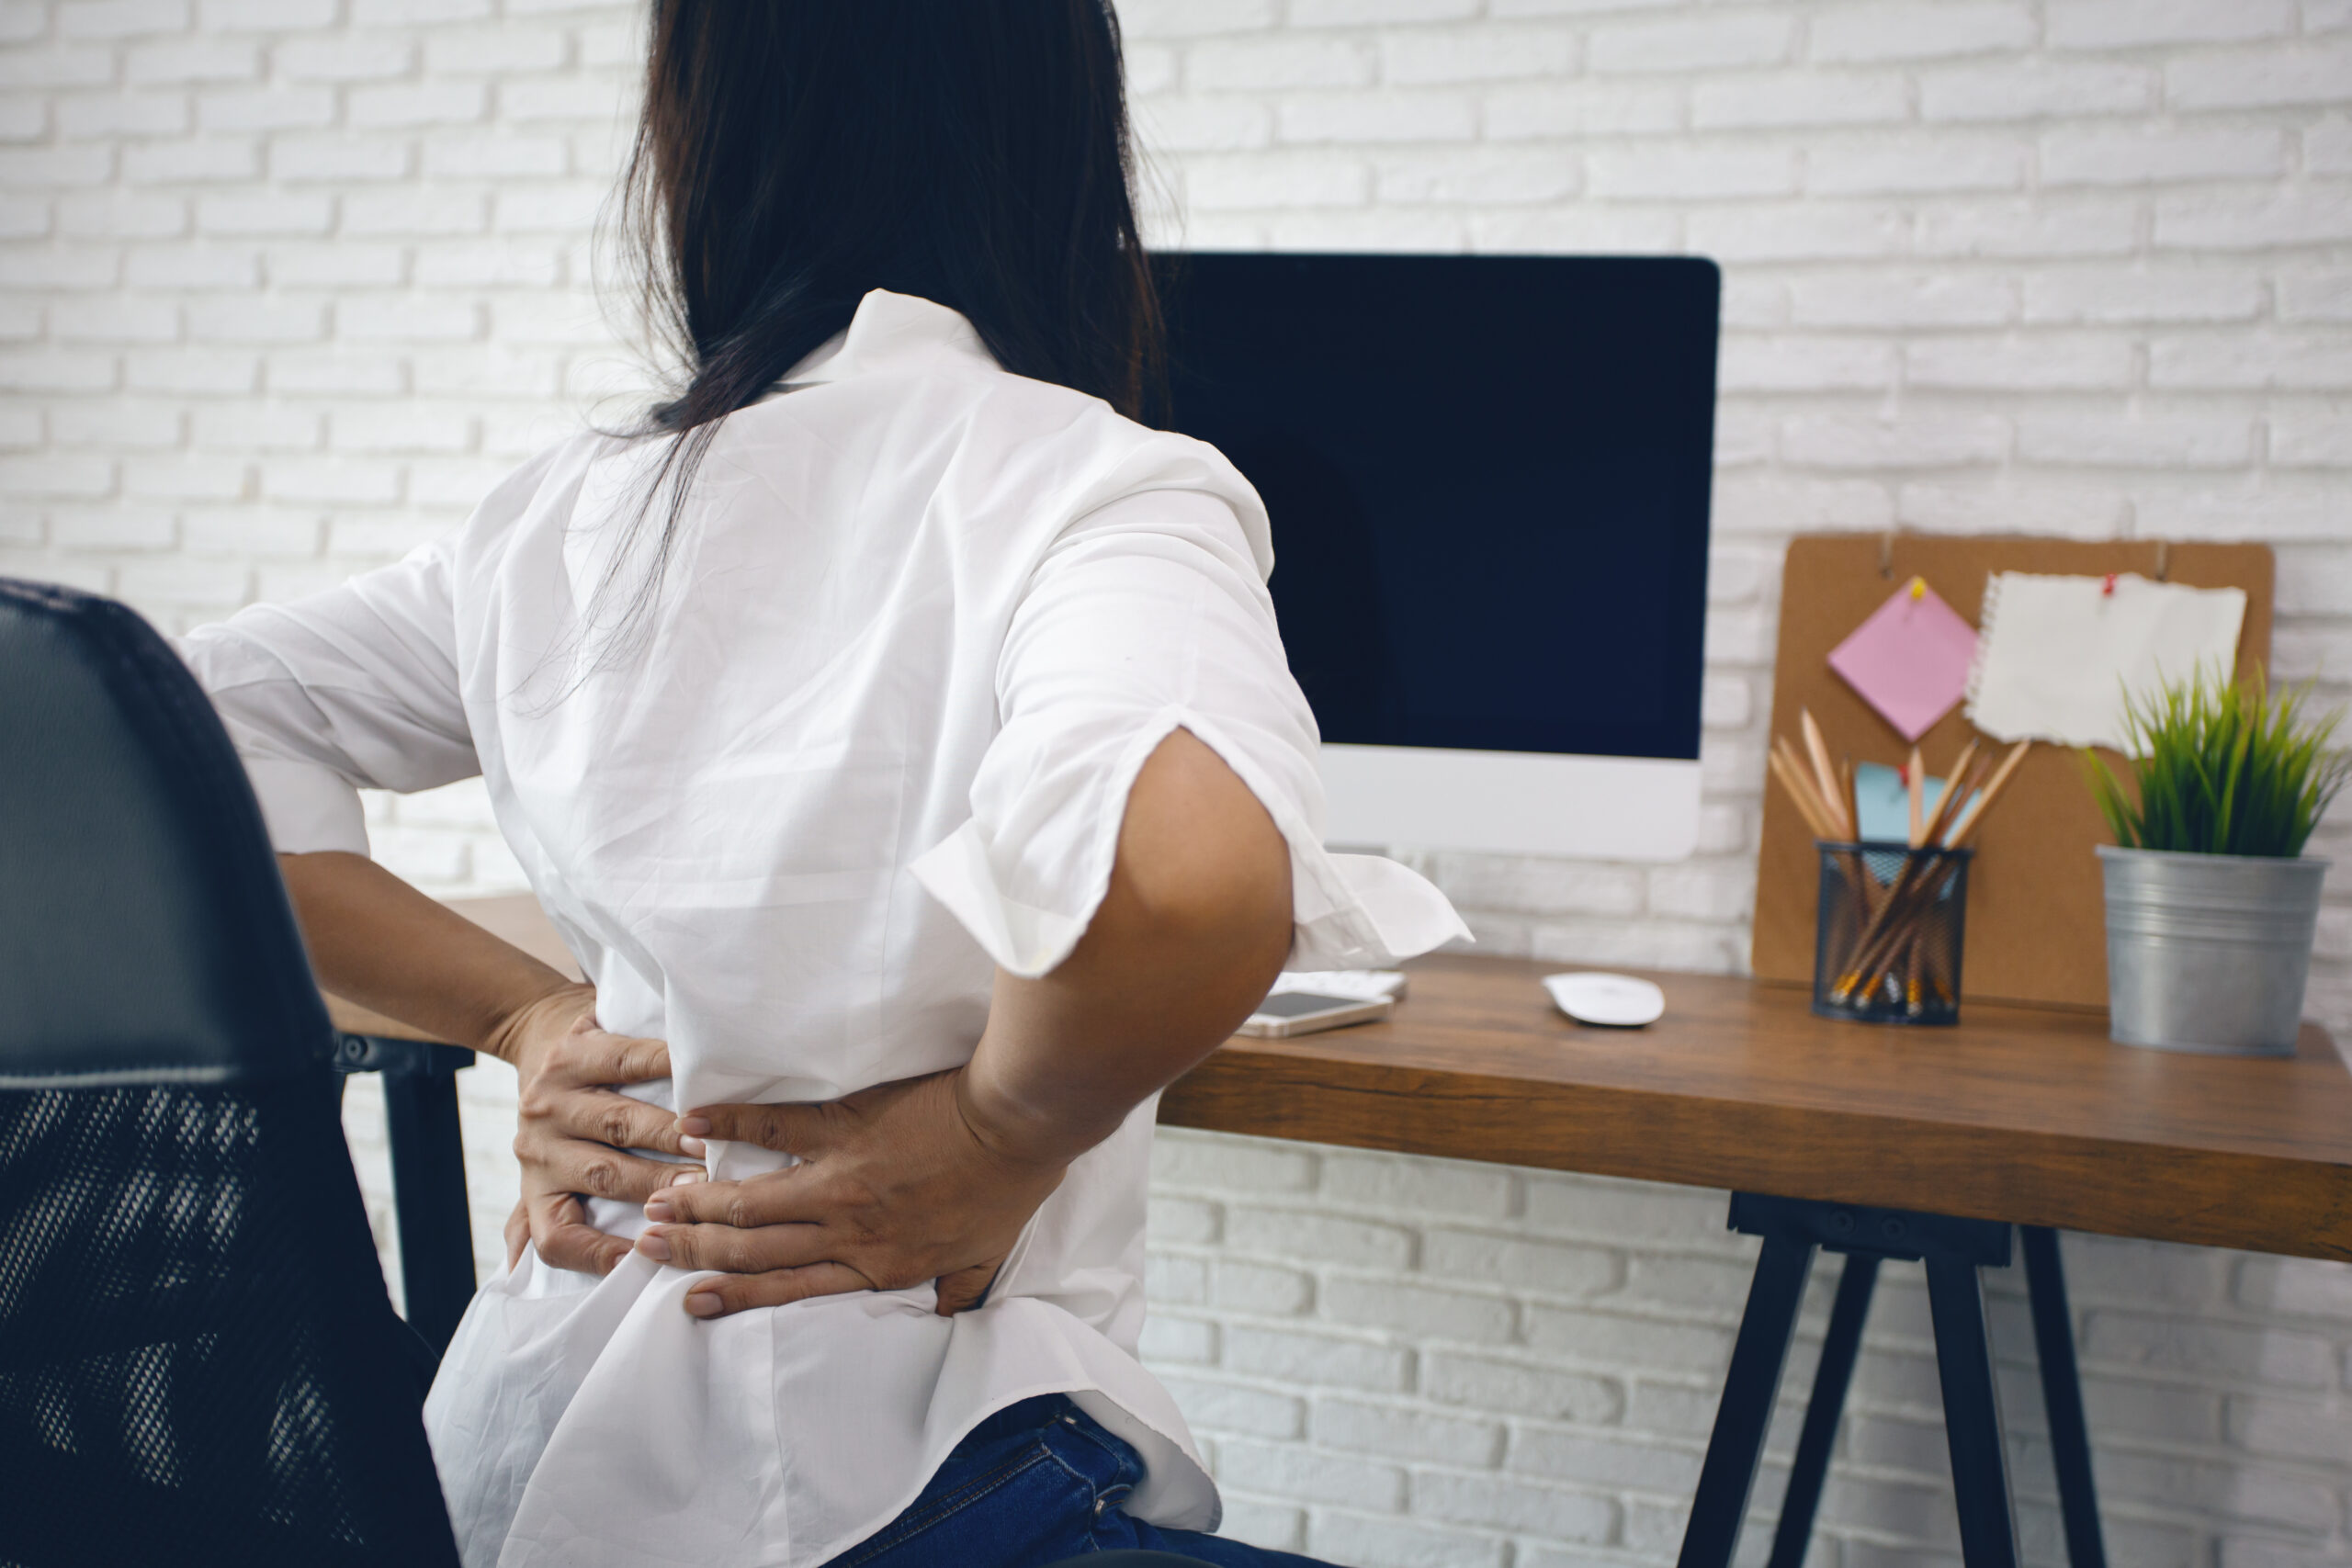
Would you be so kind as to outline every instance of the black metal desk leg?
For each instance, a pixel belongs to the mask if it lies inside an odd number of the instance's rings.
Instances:
[[[2049,1228],[2021,1226],[2024,1259],[2068,1552],[2071,1568],[2105,1568],[2106,1562],[2082,1392],[2075,1350],[2073,1325],[2057,1234]]]
[[[2016,1568],[2018,1560],[2015,1517],[2007,1477],[2002,1434],[1978,1267],[1965,1259],[1928,1257],[1926,1267],[1964,1561],[1969,1568]]]
[[[476,1288],[455,1077],[448,1072],[391,1071],[382,1077],[393,1178],[407,1321],[438,1353],[446,1348]]]
[[[1875,1255],[1848,1254],[1826,1332],[1767,1568],[1802,1568],[1861,1339],[1881,1261]]]
[[[1679,1568],[1729,1568],[1772,1414],[1815,1248],[1813,1245],[1784,1235],[1767,1235],[1763,1241],[1679,1561]]]

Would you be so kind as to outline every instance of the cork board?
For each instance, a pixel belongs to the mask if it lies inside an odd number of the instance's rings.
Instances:
[[[2275,561],[2267,545],[1867,534],[1799,537],[1785,558],[1771,720],[1772,733],[1801,741],[1799,709],[1811,708],[1834,754],[1899,766],[1909,747],[1826,662],[1831,650],[1915,573],[1974,625],[1989,575],[2001,570],[2070,576],[2130,571],[2194,587],[2238,587],[2249,595],[2237,656],[2241,673],[2269,661]],[[2110,841],[2071,749],[2036,745],[1975,838],[1965,935],[1962,998],[2106,1009],[2104,902],[2094,845]],[[1754,919],[1753,968],[1759,979],[1811,985],[1819,866],[1811,834],[1783,792],[1767,779]],[[1975,731],[1956,706],[1920,742],[1928,773],[1940,778]]]

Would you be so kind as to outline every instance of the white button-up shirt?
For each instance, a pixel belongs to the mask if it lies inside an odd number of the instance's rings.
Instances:
[[[395,565],[291,605],[253,607],[183,645],[240,748],[280,851],[367,850],[356,786],[413,790],[481,773],[501,829],[596,992],[605,1028],[668,1040],[675,1081],[633,1091],[666,1105],[820,1100],[967,1062],[984,1027],[994,967],[1035,976],[1067,955],[1104,892],[1127,788],[1158,741],[1182,726],[1220,753],[1288,839],[1295,889],[1295,968],[1381,965],[1464,932],[1441,894],[1400,865],[1324,852],[1314,719],[1287,670],[1264,580],[1272,566],[1265,514],[1251,487],[1210,446],[1129,422],[1095,398],[1003,372],[960,314],[922,299],[875,291],[844,332],[716,436],[644,617],[615,642],[618,609],[648,578],[653,530],[628,526],[662,444],[582,434],[526,464],[457,531]],[[890,1520],[979,1418],[1022,1397],[1063,1391],[1139,1449],[1148,1473],[1126,1507],[1169,1527],[1214,1528],[1219,1505],[1174,1403],[1136,1360],[1151,1102],[1079,1161],[1025,1229],[983,1309],[939,1318],[931,1288],[834,1296],[701,1323],[682,1309],[693,1275],[633,1255],[602,1280],[525,1258],[476,1296],[441,1367],[425,1418],[469,1568],[814,1567]],[[712,1175],[735,1179],[777,1168],[785,1156],[714,1143]],[[591,1218],[623,1235],[643,1225],[636,1207],[596,1201]]]

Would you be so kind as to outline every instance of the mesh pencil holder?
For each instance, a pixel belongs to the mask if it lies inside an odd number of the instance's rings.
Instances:
[[[1844,843],[1822,841],[1813,1010],[1821,1016],[1885,1023],[1948,1026],[1958,1023],[1968,874],[1973,850],[1912,849],[1902,843]]]

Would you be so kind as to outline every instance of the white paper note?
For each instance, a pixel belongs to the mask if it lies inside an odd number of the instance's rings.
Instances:
[[[2125,731],[2125,693],[2144,702],[2165,683],[2216,673],[2224,680],[2233,676],[2236,647],[2247,598],[2238,588],[2204,590],[2153,581],[2132,573],[2106,578],[1996,573],[1990,578],[1984,603],[1979,646],[1970,679],[1967,717],[1984,733],[2003,742],[2031,739],[2075,746],[2100,745],[2136,756]]]

